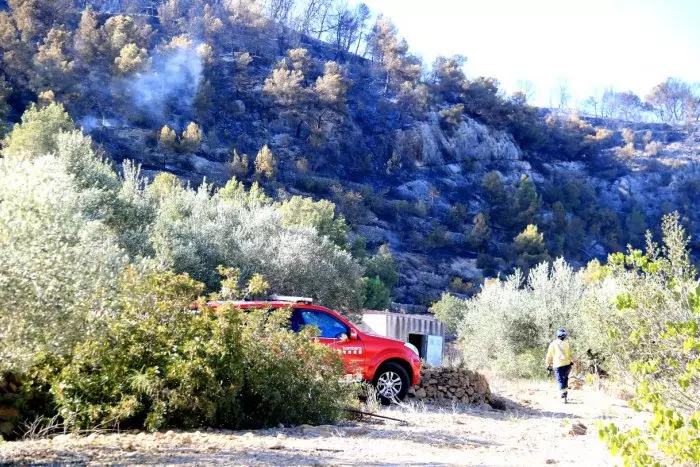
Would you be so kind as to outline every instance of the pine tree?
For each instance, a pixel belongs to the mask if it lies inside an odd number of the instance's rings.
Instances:
[[[83,66],[95,62],[98,58],[101,38],[98,26],[98,18],[96,13],[90,8],[83,11],[79,25],[74,36],[74,48],[78,59]]]
[[[235,148],[233,154],[231,161],[229,163],[229,169],[232,175],[238,177],[244,177],[248,174],[249,168],[249,159],[247,154],[239,154]]]
[[[255,170],[256,176],[270,179],[274,178],[277,169],[276,165],[276,161],[271,151],[266,144],[258,153],[255,160]]]
[[[198,150],[203,140],[203,133],[200,127],[195,122],[190,122],[186,128],[182,135],[181,141],[182,149],[187,152],[194,152]]]
[[[513,244],[513,249],[516,256],[516,265],[526,273],[532,267],[544,261],[549,261],[550,259],[544,240],[543,234],[539,232],[536,225],[530,224],[519,235],[515,237]]]
[[[34,58],[34,66],[36,72],[32,81],[32,85],[35,90],[40,92],[47,89],[52,89],[61,94],[73,86],[74,82],[72,75],[74,68],[74,63],[71,50],[72,42],[71,32],[65,29],[59,28],[52,28],[43,40]]]
[[[131,43],[122,48],[118,57],[116,57],[114,62],[117,73],[124,75],[133,73],[146,66],[149,62],[148,53],[145,48],[138,48],[135,44]]]
[[[552,226],[555,233],[560,234],[565,233],[568,226],[568,221],[567,212],[562,202],[558,200],[552,207]]]
[[[539,212],[540,202],[534,183],[527,175],[523,175],[519,183],[515,199],[515,206],[516,212],[513,218],[517,227],[534,223]]]
[[[489,216],[483,213],[479,213],[474,217],[472,229],[469,232],[467,236],[467,241],[470,248],[478,251],[482,250],[491,235],[491,229],[488,217]]]
[[[164,125],[160,131],[158,140],[160,145],[163,150],[171,151],[175,149],[177,138],[177,133],[168,126]]]

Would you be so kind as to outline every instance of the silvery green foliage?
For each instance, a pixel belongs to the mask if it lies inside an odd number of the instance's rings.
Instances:
[[[61,354],[69,351],[75,343],[98,330],[103,319],[112,313],[111,302],[115,284],[127,260],[114,235],[104,224],[85,215],[87,205],[91,204],[91,195],[78,189],[75,176],[65,170],[66,164],[56,156],[48,155],[32,160],[0,160],[0,277],[0,333],[4,336],[0,342],[0,366],[24,367],[41,351]]]
[[[213,287],[217,287],[220,279],[215,269],[219,265],[240,268],[244,280],[254,273],[262,274],[276,293],[312,296],[324,305],[336,307],[351,315],[361,308],[361,268],[348,252],[337,247],[329,238],[322,236],[312,227],[290,226],[284,222],[284,214],[279,205],[274,204],[254,187],[247,191],[234,181],[221,191],[213,193],[212,187],[204,184],[197,189],[177,187],[161,199],[151,236],[157,258],[180,272],[185,272]]]
[[[543,367],[545,352],[557,329],[563,327],[569,330],[575,349],[585,351],[588,345],[590,326],[582,313],[583,303],[589,289],[584,282],[582,272],[576,272],[562,259],[557,259],[550,268],[549,263],[543,263],[533,268],[525,281],[519,270],[502,281],[488,281],[477,296],[466,300],[445,299],[434,306],[445,314],[447,304],[452,310],[447,321],[457,319],[456,329],[462,346],[465,362],[473,368],[489,368],[505,374],[521,376],[535,376],[538,369]]]
[[[76,187],[79,191],[81,210],[87,219],[102,221],[115,232],[121,245],[133,256],[143,256],[152,252],[148,236],[148,229],[155,216],[155,206],[148,192],[144,191],[145,183],[140,177],[138,167],[134,167],[130,160],[123,163],[123,178],[119,178],[111,166],[93,147],[91,139],[77,130],[56,135],[57,156],[65,171],[73,176]]]
[[[120,244],[133,256],[147,257],[155,254],[150,239],[150,231],[156,215],[156,205],[150,193],[145,189],[147,182],[141,176],[139,166],[135,166],[131,161],[125,160],[122,165],[122,182],[117,196],[119,209],[115,210],[113,220],[118,232]]]
[[[135,166],[128,162],[123,163],[123,178],[119,176],[94,148],[90,139],[77,131],[48,132],[40,126],[29,127],[26,123],[17,132],[28,142],[39,132],[46,143],[40,146],[51,154],[36,154],[26,151],[0,160],[0,336],[0,367],[26,368],[41,353],[68,354],[75,344],[100,331],[104,321],[117,312],[112,303],[115,287],[126,264],[149,256],[205,282],[213,289],[218,289],[220,278],[215,271],[218,265],[238,267],[249,277],[255,273],[264,274],[274,292],[313,296],[323,303],[351,314],[359,310],[362,302],[361,268],[349,255],[312,227],[290,226],[284,223],[282,210],[255,184],[248,190],[234,180],[224,189],[214,194],[211,186],[204,184],[198,190],[176,187],[160,199],[155,199]]]
[[[240,224],[242,220],[236,211],[226,204],[211,196],[211,186],[204,184],[196,190],[189,188],[177,188],[160,199],[156,217],[151,232],[151,239],[158,260],[175,268],[176,272],[187,272],[194,278],[201,281],[214,288],[219,280],[216,270],[217,265],[231,265],[236,263],[239,256],[238,247],[231,234]]]

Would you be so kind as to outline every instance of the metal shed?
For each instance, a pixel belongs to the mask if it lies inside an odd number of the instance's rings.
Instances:
[[[369,331],[380,336],[388,337],[412,344],[418,349],[421,358],[433,366],[440,366],[443,353],[445,332],[443,323],[439,322],[433,315],[426,315],[395,313],[384,311],[368,311],[364,312],[362,321]]]

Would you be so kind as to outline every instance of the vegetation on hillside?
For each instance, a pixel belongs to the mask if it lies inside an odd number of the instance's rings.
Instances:
[[[0,119],[8,130],[34,102],[62,104],[68,113],[114,160],[136,159],[151,171],[170,170],[200,185],[204,158],[227,168],[210,172],[209,183],[224,185],[230,175],[248,184],[258,181],[270,197],[283,201],[292,191],[332,201],[352,229],[364,223],[388,223],[399,236],[391,242],[394,250],[478,255],[484,273],[509,272],[513,266],[528,267],[546,255],[579,261],[643,242],[639,234],[653,221],[632,198],[616,210],[599,203],[600,192],[587,181],[554,171],[545,181],[523,177],[496,157],[500,145],[511,138],[523,159],[536,167],[554,161],[594,161],[600,149],[613,145],[613,134],[579,119],[549,114],[529,105],[527,91],[507,96],[494,78],[466,76],[464,56],[440,57],[428,68],[415,56],[387,17],[374,18],[364,3],[353,7],[338,1],[179,0],[114,2],[108,11],[102,2],[80,1],[12,0],[0,15]],[[695,119],[694,93],[688,85],[671,79],[655,88],[643,108],[675,122]],[[469,185],[453,191],[449,185],[435,186],[420,200],[397,195],[396,187],[416,177],[440,178],[441,164],[455,163],[474,176]],[[523,251],[516,240],[532,223],[544,241],[535,251]],[[495,133],[501,139],[486,151],[487,161],[463,153],[472,145]],[[627,109],[622,116],[635,114],[631,103],[642,101],[611,94],[600,108]],[[637,149],[656,155],[659,143],[649,140]],[[438,146],[425,135],[428,127],[439,128]],[[444,144],[450,139],[470,141],[464,150]],[[387,242],[387,238],[366,243],[371,252]],[[53,149],[44,145],[37,153]],[[442,162],[433,162],[436,151]]]
[[[435,315],[459,336],[463,359],[473,368],[489,368],[500,374],[535,377],[543,374],[545,352],[557,329],[567,329],[582,370],[607,374],[619,384],[631,384],[637,396],[630,402],[635,409],[653,412],[653,419],[645,429],[624,430],[612,424],[599,424],[600,435],[615,454],[620,454],[628,465],[695,465],[700,459],[700,335],[699,278],[690,260],[689,243],[677,212],[663,217],[663,243],[659,247],[648,232],[646,251],[631,249],[626,253],[611,254],[605,266],[594,260],[585,270],[575,271],[560,258],[552,265],[541,263],[524,276],[518,272],[504,280],[487,282],[478,294],[466,301],[447,294],[431,308]]]

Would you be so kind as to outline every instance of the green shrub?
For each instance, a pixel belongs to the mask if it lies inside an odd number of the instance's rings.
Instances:
[[[327,195],[331,193],[335,182],[326,179],[309,176],[303,176],[299,178],[298,185],[301,189],[307,192],[319,195]]]
[[[377,191],[374,187],[369,185],[363,185],[360,192],[365,206],[374,213],[382,213],[386,208],[386,201],[385,196],[389,189],[385,189]]]
[[[436,249],[448,247],[452,245],[452,237],[449,232],[446,226],[438,223],[434,223],[430,232],[424,239],[423,244],[425,248],[432,249]]]
[[[599,425],[599,434],[614,454],[621,454],[626,465],[698,465],[700,461],[700,288],[696,271],[691,262],[685,232],[679,221],[678,213],[664,216],[662,225],[663,243],[661,247],[653,243],[648,232],[646,255],[638,250],[611,255],[605,272],[619,289],[612,307],[600,302],[593,317],[600,322],[607,334],[608,351],[620,377],[635,381],[636,397],[630,402],[635,409],[653,412],[653,417],[646,429],[620,430],[615,424]]]
[[[543,234],[539,232],[537,226],[530,224],[519,234],[515,237],[512,245],[513,251],[516,256],[516,265],[523,270],[527,271],[535,265],[545,261],[549,261],[550,259],[544,239]]]
[[[443,295],[442,299],[431,307],[431,311],[451,330],[456,330],[461,343],[465,362],[472,368],[488,368],[496,372],[510,376],[529,377],[541,377],[546,349],[558,328],[565,327],[570,330],[575,350],[585,351],[591,343],[591,324],[585,320],[581,312],[589,287],[584,282],[582,272],[576,272],[560,258],[550,267],[548,263],[542,263],[531,270],[525,281],[519,271],[502,281],[496,280],[487,280],[481,291],[472,298],[464,300],[448,295]]]
[[[345,220],[342,216],[335,217],[335,206],[332,202],[325,200],[315,201],[310,198],[306,198],[299,196],[293,196],[292,198],[282,203],[280,207],[283,213],[283,220],[285,225],[296,226],[311,227],[315,228],[319,235],[326,236],[337,245],[344,249],[348,249],[348,227]]]
[[[413,203],[403,200],[399,201],[396,207],[399,214],[405,214],[410,215],[421,218],[424,218],[428,216],[428,206],[425,201],[420,200]]]
[[[365,261],[365,275],[368,277],[377,277],[390,289],[394,287],[398,283],[399,279],[397,264],[392,255],[389,245],[385,244],[379,247],[379,249],[377,253]]]
[[[273,154],[266,144],[257,154],[254,162],[255,166],[255,173],[257,177],[263,177],[269,179],[273,179],[277,172],[277,161]]]
[[[363,283],[365,291],[365,295],[364,308],[371,310],[383,310],[389,308],[390,300],[389,290],[379,277],[376,276],[372,278],[368,277],[363,277]]]
[[[143,427],[157,429],[167,426],[191,427],[216,424],[227,417],[219,408],[220,401],[233,399],[241,378],[241,348],[236,345],[240,339],[240,327],[225,317],[214,319],[203,313],[195,314],[187,309],[203,290],[202,285],[186,276],[164,271],[140,271],[129,267],[120,281],[117,302],[120,314],[108,322],[105,334],[88,339],[76,348],[69,364],[65,366],[52,385],[61,415],[68,427],[84,429],[95,427]]]
[[[78,341],[102,327],[104,319],[112,314],[113,284],[127,261],[126,255],[118,246],[116,237],[102,222],[92,219],[85,213],[90,195],[101,195],[102,190],[92,190],[88,193],[78,189],[75,178],[62,169],[62,162],[54,156],[44,156],[31,161],[3,161],[0,165],[0,278],[0,359],[0,369],[26,369],[38,354],[45,352],[60,355],[66,355]]]
[[[262,193],[255,183],[248,191],[238,182],[232,179],[224,188],[212,194],[212,187],[205,184],[195,190],[188,187],[174,187],[171,192],[160,200],[155,221],[150,230],[150,237],[155,247],[157,259],[172,266],[176,272],[188,273],[195,279],[206,283],[210,290],[216,290],[221,279],[215,268],[220,265],[239,268],[246,280],[256,273],[262,274],[269,283],[272,292],[290,295],[310,296],[324,304],[350,315],[356,314],[361,309],[362,301],[361,267],[346,250],[340,248],[328,237],[319,235],[317,230],[304,225],[285,224],[285,212]],[[342,234],[342,221],[330,218],[330,211],[324,211],[320,217],[314,218],[318,206],[312,205],[303,223],[313,222],[338,239]],[[286,207],[301,213],[305,208],[303,200],[299,206],[290,205]]]
[[[462,226],[466,221],[467,217],[467,206],[461,203],[456,203],[451,207],[447,217],[447,222],[450,227],[454,228],[458,228]]]
[[[308,329],[298,334],[287,330],[289,310],[282,310],[272,313],[261,309],[244,315],[242,319],[243,329],[241,344],[243,351],[243,382],[238,400],[244,416],[233,426],[242,427],[267,427],[279,424],[296,425],[304,423],[316,425],[337,421],[343,414],[344,407],[353,404],[353,387],[341,382],[344,373],[342,359],[337,352],[313,340],[314,330]],[[227,313],[242,314],[235,310],[223,310]]]
[[[472,282],[466,282],[459,277],[454,277],[450,283],[450,290],[455,293],[466,294],[470,292],[473,289],[474,285]]]
[[[349,224],[354,225],[360,224],[366,219],[367,213],[367,209],[364,204],[362,196],[359,192],[349,190],[347,191],[339,184],[335,184],[332,189],[334,199],[339,211],[343,213]]]
[[[435,302],[429,309],[430,312],[434,314],[439,321],[445,324],[446,331],[450,333],[457,333],[458,328],[463,318],[463,313],[465,308],[463,300],[453,295],[446,293],[444,293],[439,301]]]
[[[27,157],[32,158],[46,155],[57,150],[56,137],[60,132],[73,130],[75,128],[72,120],[61,104],[52,103],[43,108],[33,105],[22,115],[21,123],[15,125],[11,133],[7,135],[2,144],[5,157]]]
[[[483,270],[483,272],[486,276],[490,276],[495,275],[498,261],[491,255],[487,253],[479,253],[477,256],[477,267]]]
[[[468,247],[475,250],[479,250],[483,249],[491,237],[492,231],[488,215],[483,213],[479,213],[474,217],[472,226],[467,235],[467,243]]]
[[[463,119],[464,105],[462,104],[458,104],[453,106],[439,111],[439,122],[442,129],[447,131],[451,133],[462,123]]]
[[[70,361],[52,382],[52,391],[56,398],[59,412],[69,428],[114,427],[144,427],[150,430],[172,427],[190,428],[206,426],[229,428],[273,426],[277,424],[326,423],[336,420],[349,400],[350,387],[341,384],[342,362],[336,353],[312,340],[312,330],[297,334],[288,329],[289,312],[284,310],[270,313],[264,310],[246,312],[226,305],[214,310],[202,305],[196,312],[188,307],[203,290],[203,285],[185,276],[144,266],[128,268],[120,282],[117,303],[121,313],[109,322],[104,335],[91,337],[77,347]]]

